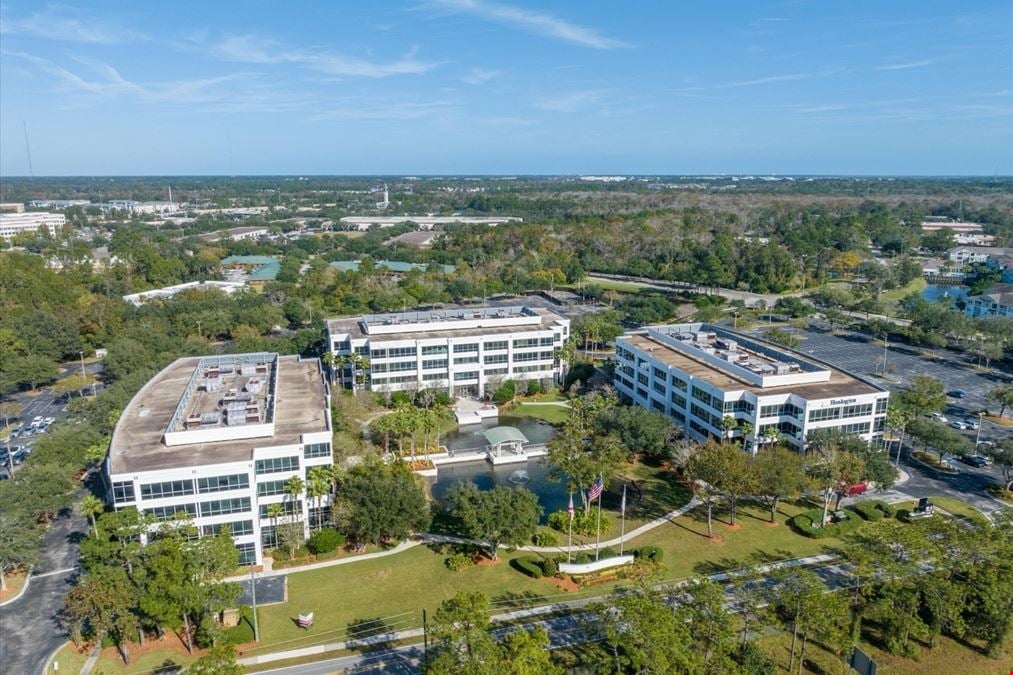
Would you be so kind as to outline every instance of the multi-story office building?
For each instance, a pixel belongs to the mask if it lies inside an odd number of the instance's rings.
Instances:
[[[837,429],[873,440],[883,437],[889,392],[877,385],[810,358],[718,326],[696,323],[651,327],[630,332],[617,339],[617,364],[614,383],[622,396],[633,403],[668,414],[695,439],[744,435],[743,429],[726,432],[722,427],[723,417],[731,417],[746,426],[745,445],[750,448],[765,441],[770,427],[777,429],[784,440],[803,449],[808,434],[815,429]]]
[[[42,230],[54,239],[66,223],[65,215],[42,212],[23,212],[21,213],[0,213],[0,238],[9,239],[17,235],[25,233],[36,233]]]
[[[569,320],[546,309],[518,306],[489,308],[465,308],[392,313],[333,319],[327,322],[328,345],[344,370],[339,379],[350,387],[358,377],[367,388],[379,391],[442,389],[453,395],[483,396],[507,379],[559,382],[565,367],[554,351],[569,337]],[[362,373],[355,364],[341,364],[341,357],[359,356],[369,360]]]
[[[108,495],[116,509],[135,507],[163,522],[183,513],[190,515],[200,536],[214,534],[227,524],[244,563],[261,563],[263,549],[276,545],[276,521],[301,521],[305,528],[325,516],[329,506],[327,497],[310,504],[305,493],[290,495],[285,483],[294,476],[305,480],[311,467],[332,465],[329,389],[318,360],[264,353],[183,358],[166,367],[136,394],[121,416],[115,428],[105,466]],[[281,504],[285,515],[276,519],[269,516],[269,505]]]

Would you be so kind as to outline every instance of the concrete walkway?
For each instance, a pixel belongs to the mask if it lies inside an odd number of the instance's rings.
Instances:
[[[390,549],[308,564],[290,568],[274,569],[257,574],[256,579],[284,576],[295,573],[348,564],[395,555],[417,546],[432,543],[468,543],[480,545],[482,543],[454,536],[425,533],[412,540],[407,540]],[[617,537],[600,543],[600,547],[616,546],[620,544],[621,539],[626,542],[668,522],[684,514],[701,503],[694,497],[685,505],[653,520],[629,532],[623,538]],[[566,553],[566,546],[521,546],[518,550],[529,552],[546,553]],[[594,544],[574,545],[573,551],[587,551],[596,549]],[[227,581],[245,581],[249,579],[248,573],[228,578]],[[511,547],[500,545],[505,549]]]

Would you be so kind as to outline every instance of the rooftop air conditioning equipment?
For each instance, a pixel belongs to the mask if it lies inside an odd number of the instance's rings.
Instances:
[[[782,362],[778,362],[773,365],[774,371],[777,375],[782,375],[787,374],[791,372],[791,364]]]
[[[218,425],[221,420],[221,415],[218,411],[214,411],[201,414],[201,425]]]
[[[195,414],[187,417],[185,424],[185,428],[188,430],[199,428],[201,425],[201,415]]]
[[[245,377],[252,376],[257,373],[257,366],[254,364],[242,364],[240,374]]]

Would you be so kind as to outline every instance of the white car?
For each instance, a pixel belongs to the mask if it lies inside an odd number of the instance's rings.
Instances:
[[[943,423],[947,423],[948,419],[941,413],[937,412],[933,412],[930,416],[931,418]]]
[[[964,422],[959,420],[956,420],[952,422],[951,421],[950,426],[955,429],[964,430],[968,429],[968,425]]]
[[[979,422],[974,419],[965,419],[964,423],[968,429],[975,430],[979,429]]]
[[[55,422],[55,418],[53,417],[47,417],[43,420],[47,426]]]

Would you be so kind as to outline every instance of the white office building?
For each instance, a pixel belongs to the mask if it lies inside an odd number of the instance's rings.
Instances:
[[[740,437],[750,449],[765,442],[768,428],[776,428],[783,439],[801,450],[809,433],[817,429],[837,429],[872,441],[882,437],[890,392],[870,382],[810,358],[724,328],[708,324],[696,323],[649,327],[626,334],[617,339],[617,363],[614,382],[623,399],[669,415],[695,439]],[[742,428],[728,433],[722,429],[722,419],[727,416],[748,425],[745,439]]]
[[[55,238],[66,223],[65,215],[45,212],[23,212],[21,213],[0,213],[0,238],[9,239],[24,233],[36,233],[43,229],[50,237]]]
[[[547,384],[560,382],[566,365],[556,357],[555,350],[569,337],[570,320],[546,309],[520,306],[487,308],[466,308],[402,312],[339,318],[327,321],[328,344],[336,358],[361,356],[368,360],[368,367],[358,372],[354,364],[339,364],[339,379],[346,386],[364,386],[377,391],[442,389],[455,396],[484,396],[506,380],[537,380]]]
[[[161,371],[135,395],[117,422],[104,468],[108,497],[117,510],[133,506],[163,522],[188,513],[200,536],[214,534],[227,524],[244,564],[261,564],[264,549],[275,547],[277,523],[301,521],[308,536],[309,525],[327,517],[330,505],[327,497],[311,502],[304,493],[294,497],[287,492],[285,482],[296,476],[306,480],[311,467],[332,465],[330,402],[329,391],[319,360],[267,353],[181,358]],[[280,504],[285,514],[275,521],[268,512],[270,504]]]

